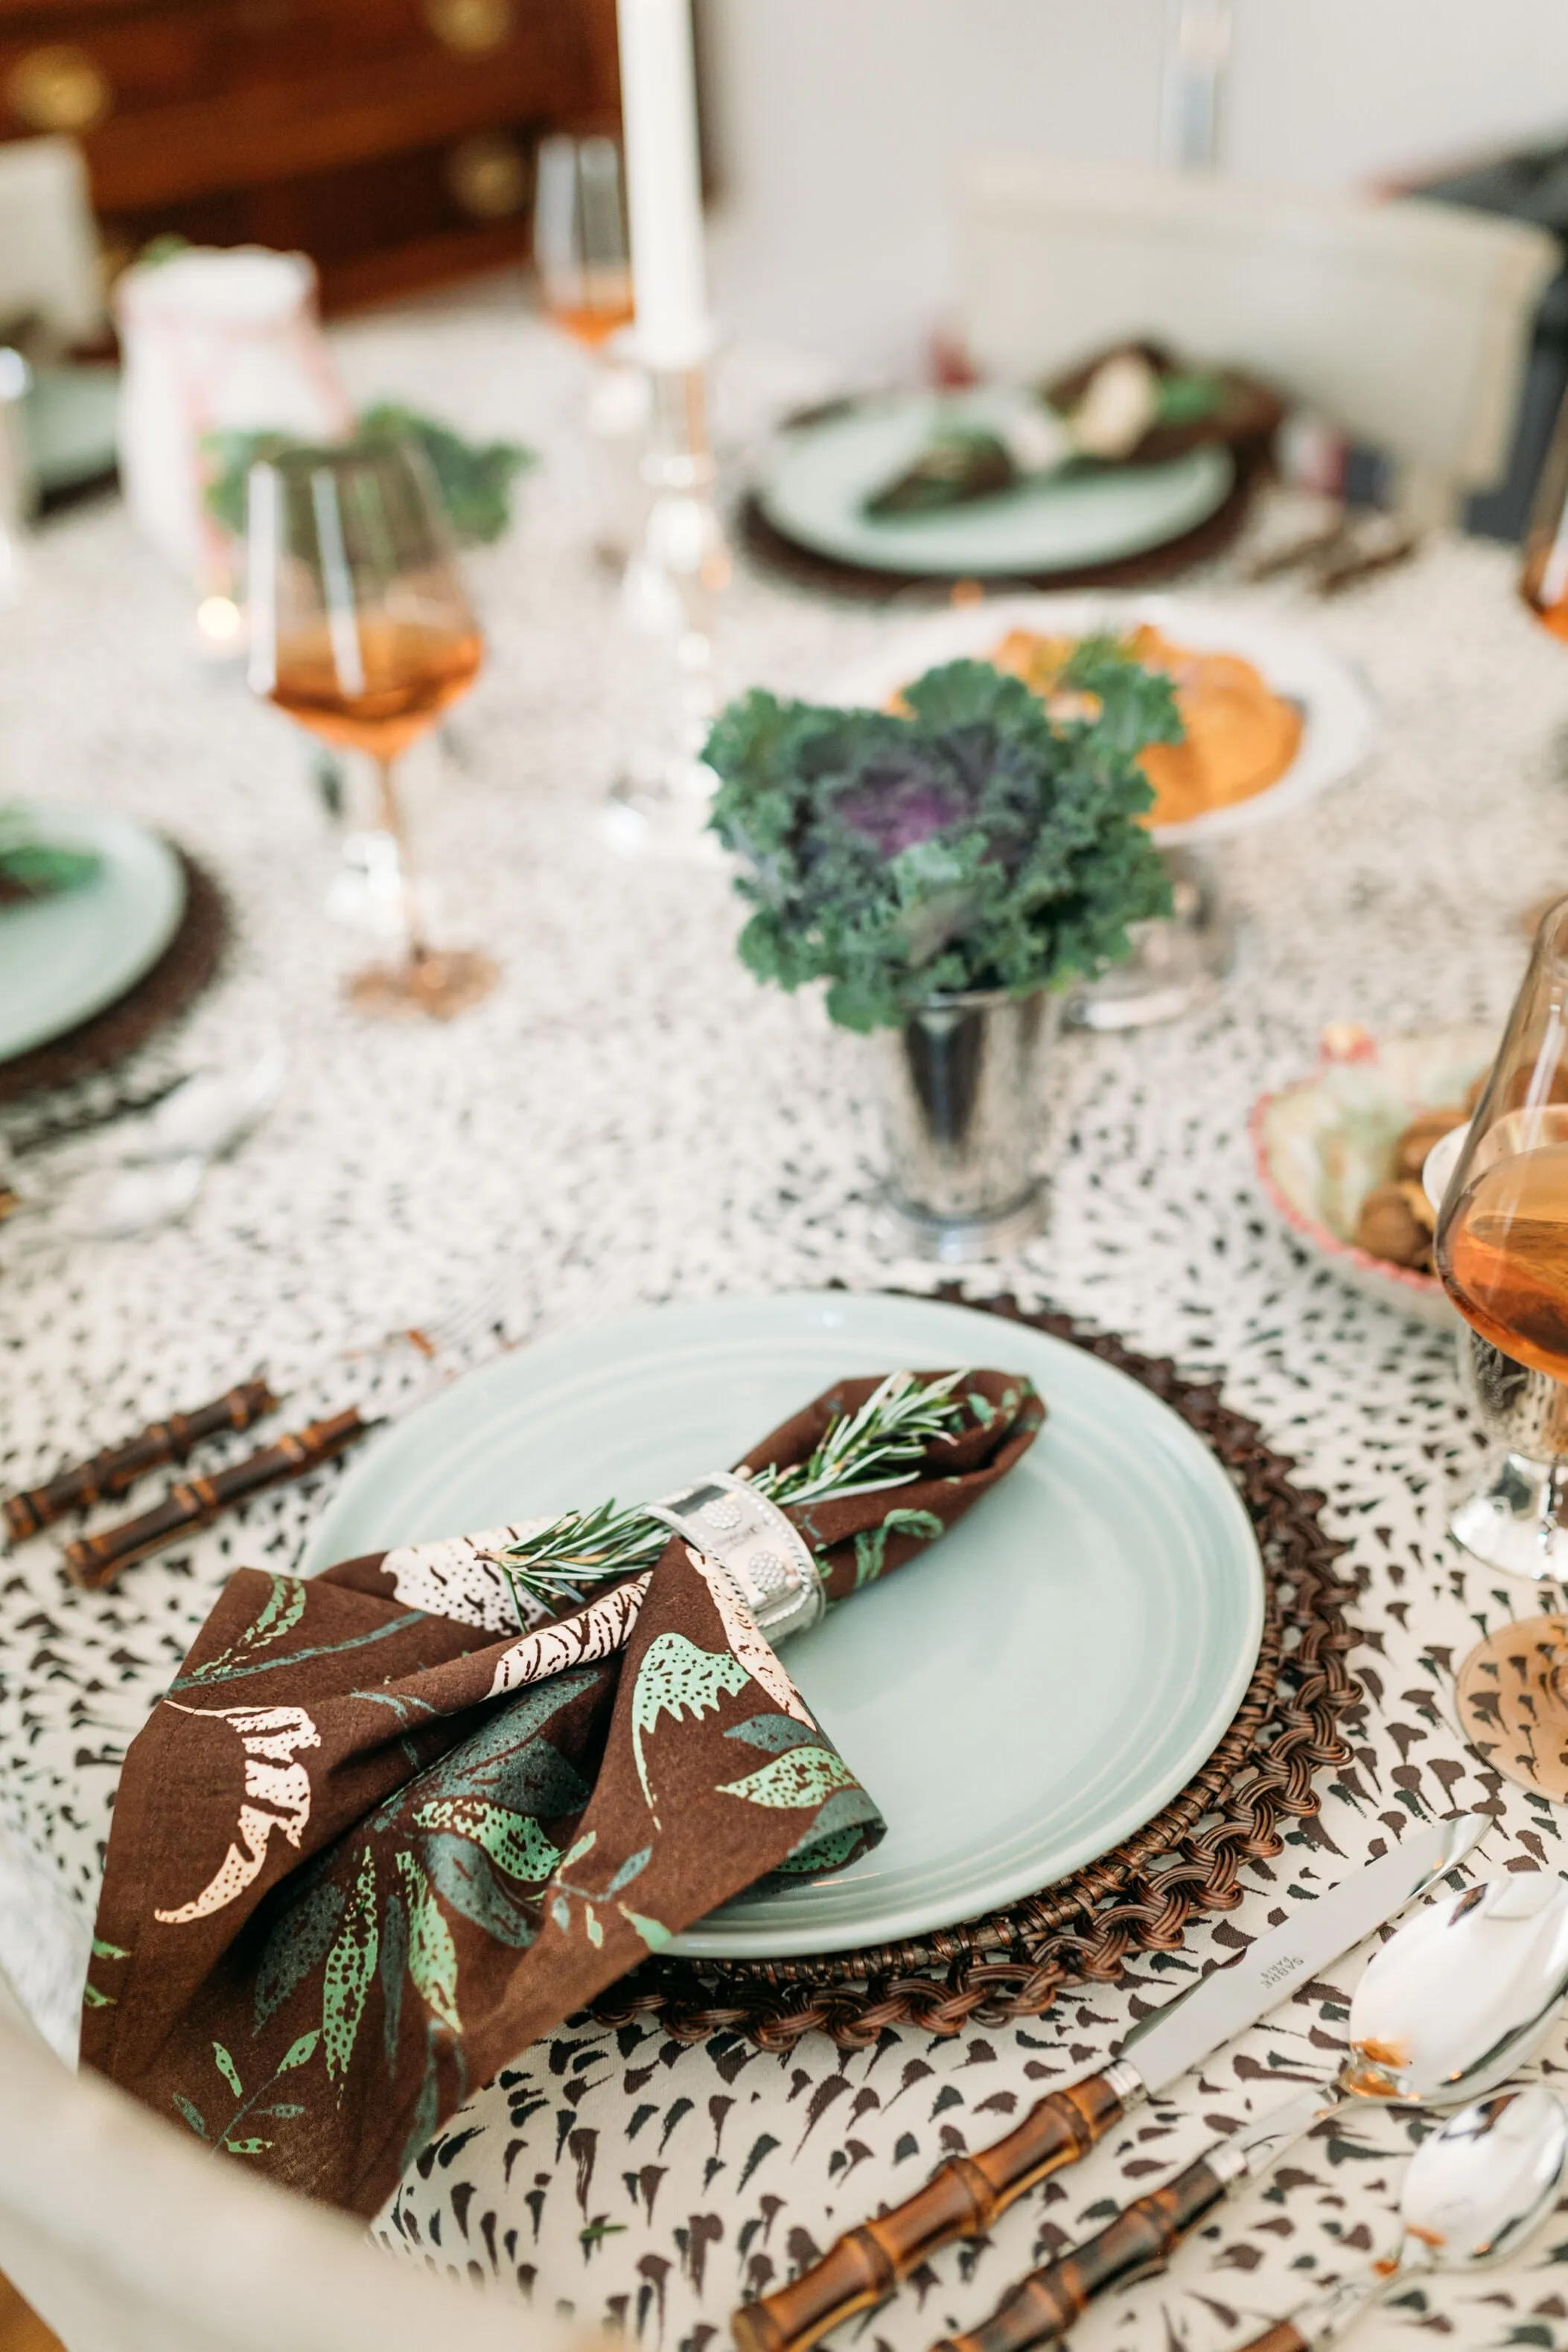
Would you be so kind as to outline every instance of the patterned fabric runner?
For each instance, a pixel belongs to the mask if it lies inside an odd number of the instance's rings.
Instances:
[[[244,1568],[231,1577],[175,1681],[129,1751],[115,1811],[84,2016],[83,2058],[207,2143],[306,2191],[373,2214],[442,2122],[501,2067],[670,1937],[767,1874],[843,1867],[884,1834],[874,1801],[824,1737],[721,1567],[674,1535],[653,1567],[528,1630],[494,1631],[505,1572],[473,1545],[411,1548],[342,1564],[309,1581]],[[1030,1447],[1045,1410],[1027,1381],[985,1370],[966,1375],[948,1411],[952,1433],[926,1444],[909,1477],[791,1507],[830,1602],[898,1567],[952,1526]],[[755,1447],[745,1472],[805,1464],[880,1391],[877,1380],[843,1381]]]

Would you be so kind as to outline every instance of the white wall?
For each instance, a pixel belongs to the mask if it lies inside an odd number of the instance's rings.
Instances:
[[[1560,0],[1237,0],[1225,162],[1237,173],[1306,187],[1336,187],[1428,168],[1538,137],[1568,139],[1568,10]]]
[[[863,367],[910,365],[943,302],[948,185],[955,165],[977,150],[1027,147],[1068,159],[1147,163],[1156,159],[1164,0],[705,0],[718,158],[727,194],[715,237],[715,283],[721,312],[734,327],[828,346]],[[1537,136],[1568,135],[1568,0],[1238,0],[1223,127],[1224,166],[1238,174],[1306,188],[1357,185]]]

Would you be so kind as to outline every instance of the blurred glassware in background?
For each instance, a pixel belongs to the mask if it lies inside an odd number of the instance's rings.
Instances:
[[[584,414],[591,469],[592,539],[595,561],[617,573],[624,568],[641,527],[647,499],[639,494],[639,462],[649,414],[648,379],[628,350],[634,299],[624,160],[618,139],[555,133],[540,142],[538,155],[532,253],[546,315],[594,359]]]
[[[1219,162],[1220,93],[1232,40],[1232,0],[1166,0],[1166,26],[1162,83],[1160,159],[1166,167],[1185,171],[1215,170]]]
[[[36,501],[36,487],[26,424],[26,404],[32,379],[30,371],[22,354],[10,347],[0,347],[0,611],[16,602],[22,591],[25,564],[23,543]]]
[[[1486,1426],[1509,1447],[1501,1473],[1483,1494],[1464,1500],[1450,1518],[1451,1529],[1466,1549],[1502,1572],[1541,1580],[1568,1572],[1568,1528],[1562,1517],[1568,1465],[1568,900],[1562,900],[1545,916],[1499,1054],[1471,1121],[1434,1153],[1429,1185],[1435,1191],[1438,1163],[1448,1163],[1435,1245],[1435,1265],[1454,1305],[1469,1326],[1465,1360],[1468,1384]]]
[[[547,312],[557,325],[590,350],[599,350],[633,318],[634,302],[622,156],[618,141],[603,135],[582,138],[559,133],[543,139],[539,147],[533,240],[534,258]]]
[[[1549,632],[1568,644],[1568,401],[1563,400],[1542,472],[1526,538],[1520,590],[1527,604]]]
[[[650,371],[654,404],[642,474],[652,497],[643,540],[626,568],[623,601],[627,619],[638,633],[667,646],[670,659],[669,690],[651,712],[649,734],[641,751],[612,789],[605,814],[609,836],[623,850],[711,857],[717,850],[706,825],[714,778],[700,757],[720,701],[714,651],[716,602],[731,578],[731,557],[715,497],[716,469],[709,437],[707,373],[703,366]]]
[[[1568,646],[1568,400],[1566,396],[1560,409],[1536,488],[1526,539],[1519,589],[1527,606],[1549,633]],[[1543,917],[1552,900],[1534,904],[1528,919],[1532,927]]]
[[[652,405],[642,475],[650,501],[640,544],[626,568],[624,604],[631,625],[668,649],[666,689],[649,699],[649,732],[638,754],[613,787],[606,810],[608,835],[619,846],[639,852],[711,857],[717,845],[705,830],[714,779],[700,757],[718,703],[713,641],[717,598],[730,578],[730,558],[715,498],[715,468],[710,435],[708,369],[715,341],[708,297],[692,19],[688,0],[621,0],[617,16],[628,215],[636,280],[635,348],[651,383]]]
[[[320,443],[351,431],[353,416],[318,322],[316,269],[306,257],[249,247],[221,250],[190,247],[135,264],[118,281],[114,299],[125,361],[119,431],[121,481],[132,516],[146,536],[193,580],[197,598],[197,642],[207,651],[230,657],[243,650],[243,601],[233,545],[203,501],[212,461],[202,445],[210,434],[259,430],[284,432]]]
[[[374,870],[366,877],[395,913],[403,946],[399,961],[362,970],[349,982],[350,1001],[373,1014],[422,1013],[447,1019],[489,993],[498,976],[496,964],[482,953],[433,948],[408,856],[405,830],[394,781],[394,762],[474,683],[483,656],[482,640],[464,590],[436,489],[418,447],[389,437],[344,448],[295,449],[255,466],[249,481],[250,686],[331,746],[366,752],[375,764],[381,802]]]
[[[1460,1718],[1495,1767],[1560,1801],[1568,1796],[1568,1619],[1564,1619],[1563,1579],[1568,1568],[1568,898],[1545,913],[1500,1050],[1444,1191],[1435,1244],[1435,1268],[1469,1329],[1465,1367],[1472,1397],[1489,1431],[1507,1449],[1485,1492],[1461,1501],[1449,1528],[1468,1551],[1505,1575],[1530,1578],[1552,1597],[1552,1613],[1500,1626],[1466,1656],[1458,1674]]]

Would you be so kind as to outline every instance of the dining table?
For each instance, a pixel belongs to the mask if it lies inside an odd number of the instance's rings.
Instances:
[[[0,616],[0,793],[104,803],[170,835],[220,883],[233,930],[219,980],[128,1065],[83,1082],[63,1107],[83,1114],[280,1034],[290,1056],[282,1098],[178,1223],[135,1240],[0,1247],[0,1485],[21,1487],[159,1413],[433,1314],[491,1272],[507,1275],[509,1338],[523,1344],[663,1303],[797,1291],[933,1288],[942,1270],[901,1256],[881,1217],[874,1066],[865,1041],[831,1026],[817,998],[759,987],[734,951],[742,909],[719,859],[628,853],[605,832],[604,801],[668,691],[666,653],[627,626],[615,571],[595,551],[584,359],[506,287],[343,321],[331,341],[353,396],[393,398],[538,451],[508,535],[468,566],[488,649],[479,687],[410,771],[410,817],[445,937],[498,960],[500,987],[452,1024],[364,1021],[340,992],[364,945],[322,911],[340,846],[296,733],[246,689],[242,666],[197,653],[190,594],[107,496],[48,519],[30,542],[25,594]],[[1260,1190],[1247,1137],[1251,1104],[1314,1064],[1324,1024],[1352,1021],[1380,1036],[1504,1016],[1524,962],[1523,910],[1568,877],[1568,659],[1518,603],[1513,549],[1441,530],[1409,562],[1320,603],[1298,576],[1247,584],[1248,552],[1292,521],[1294,494],[1279,490],[1194,584],[1309,628],[1355,667],[1376,703],[1376,747],[1353,778],[1216,853],[1241,928],[1235,970],[1210,1010],[1128,1034],[1066,1034],[1052,1071],[1047,1228],[1015,1257],[963,1270],[965,1295],[1050,1306],[1221,1388],[1323,1500],[1353,1593],[1349,1762],[1318,1775],[1319,1811],[1287,1821],[1281,1851],[1244,1866],[1238,1906],[1194,1917],[1179,1951],[1136,1954],[1117,1980],[1068,1984],[1044,2015],[940,2035],[895,2025],[853,2052],[817,2033],[773,2052],[730,2030],[685,2045],[649,2014],[618,2025],[577,2018],[478,2089],[410,2167],[372,2230],[387,2254],[672,2352],[724,2344],[733,2305],[778,2284],[952,2153],[981,2147],[1047,2089],[1103,2063],[1131,2020],[1427,1817],[1486,1811],[1485,1872],[1563,1871],[1564,1813],[1485,1768],[1457,1723],[1453,1668],[1484,1628],[1535,1612],[1535,1595],[1468,1561],[1446,1533],[1446,1502],[1484,1443],[1460,1387],[1455,1338],[1361,1294],[1284,1226]],[[67,1585],[50,1531],[0,1558],[0,1967],[56,2047],[70,2052],[120,1764],[233,1567],[292,1568],[342,1474],[335,1465],[273,1491],[100,1593]],[[911,2352],[981,2318],[1012,2280],[1337,2062],[1361,1946],[969,2243],[944,2252],[841,2340]],[[1096,2306],[1074,2336],[1083,2352],[1161,2345],[1223,2352],[1393,2244],[1402,2163],[1423,2123],[1377,2109],[1339,2117],[1223,2209],[1154,2276]],[[1366,2352],[1439,2335],[1459,2347],[1568,2346],[1568,2212],[1499,2270],[1414,2282],[1361,2326]],[[720,685],[816,694],[908,612],[813,595],[741,563],[717,613]],[[762,347],[721,355],[741,390],[718,414],[729,474],[743,469],[810,370]],[[58,1097],[0,1110],[0,1135],[19,1148],[63,1108]],[[1538,2071],[1568,2081],[1568,2041],[1559,2030]]]

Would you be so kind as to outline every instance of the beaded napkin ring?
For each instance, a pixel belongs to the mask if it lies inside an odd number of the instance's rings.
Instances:
[[[826,1601],[810,1549],[784,1513],[747,1481],[728,1472],[714,1471],[684,1487],[642,1507],[646,1514],[671,1528],[721,1569],[758,1627],[773,1643],[811,1628],[824,1613]]]

